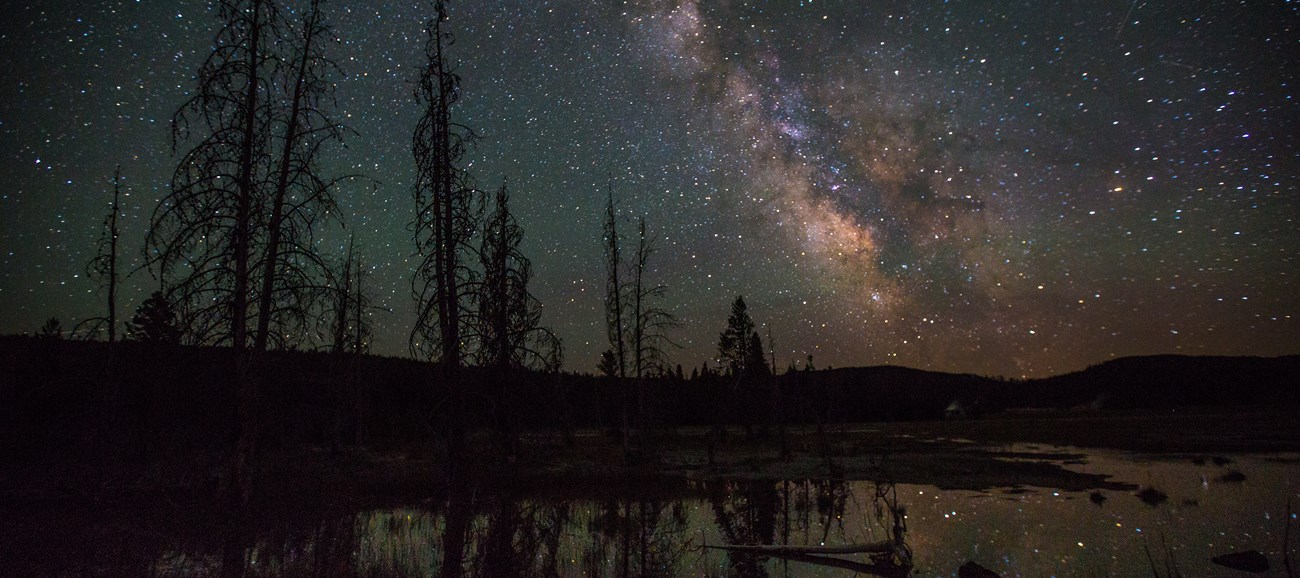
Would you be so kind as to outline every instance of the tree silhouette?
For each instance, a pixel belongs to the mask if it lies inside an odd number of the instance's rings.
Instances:
[[[666,347],[674,345],[667,335],[667,330],[680,326],[674,315],[654,302],[666,295],[667,287],[661,284],[652,284],[645,278],[650,259],[655,251],[654,239],[648,235],[644,219],[638,219],[638,232],[636,252],[632,264],[631,295],[631,341],[634,361],[634,376],[642,380],[652,376],[668,374],[669,360]]]
[[[261,283],[254,348],[265,350],[272,333],[271,324],[273,317],[282,327],[306,327],[316,299],[329,293],[321,282],[328,267],[313,246],[312,229],[318,220],[336,209],[332,191],[343,177],[327,178],[320,173],[318,159],[323,146],[331,142],[341,142],[345,128],[326,114],[325,105],[332,104],[335,84],[332,73],[338,73],[338,66],[323,51],[322,44],[336,39],[322,14],[322,0],[312,0],[294,33],[291,76],[285,86],[288,110],[284,119],[277,124],[283,127],[276,136],[280,146],[280,156],[274,167],[275,179],[270,201],[270,217],[265,226],[267,241],[261,257]]]
[[[173,148],[192,138],[198,139],[177,164],[170,191],[154,210],[146,245],[146,263],[169,289],[171,302],[181,305],[191,342],[203,344],[227,344],[239,351],[289,345],[307,336],[306,323],[329,293],[324,281],[328,267],[315,249],[313,229],[333,208],[332,190],[339,179],[324,179],[316,167],[324,145],[340,140],[344,129],[325,114],[324,108],[332,99],[334,65],[321,54],[321,46],[331,35],[323,20],[320,0],[313,0],[297,23],[285,18],[273,0],[220,0],[216,14],[223,21],[212,52],[199,69],[197,91],[175,113],[172,123]]]
[[[618,219],[613,199],[611,182],[607,190],[607,200],[603,230],[603,241],[606,269],[606,293],[605,304],[607,333],[616,369],[613,376],[626,378],[627,358],[627,347],[624,323],[625,286],[620,279],[623,265],[618,227]]]
[[[764,396],[759,388],[770,374],[762,342],[742,296],[737,296],[733,303],[726,327],[719,337],[718,352],[725,371],[732,379],[730,392],[731,400],[728,405],[734,414],[744,422],[747,433],[751,433],[757,415],[766,415],[768,408],[758,401],[765,398],[771,399],[771,395]]]
[[[228,343],[241,352],[247,345],[250,277],[255,219],[260,214],[261,182],[269,168],[270,131],[275,117],[270,97],[282,59],[272,51],[282,41],[280,16],[273,3],[267,0],[221,0],[216,9],[223,24],[214,41],[214,49],[199,70],[197,92],[175,113],[172,123],[173,149],[193,132],[192,123],[205,133],[178,163],[169,193],[154,210],[147,239],[146,259],[172,291],[174,300],[187,302],[188,329],[196,343]]]
[[[171,303],[163,292],[155,290],[138,308],[131,321],[126,324],[127,336],[132,340],[155,343],[176,344],[180,342],[182,332],[177,322],[176,314]]]
[[[116,342],[117,316],[117,291],[119,278],[117,269],[118,259],[118,218],[121,210],[120,199],[121,168],[119,164],[115,170],[113,181],[113,198],[109,214],[105,217],[96,254],[87,265],[86,271],[87,277],[96,282],[101,290],[106,291],[106,316],[85,319],[74,329],[74,333],[85,331],[87,338],[94,338],[102,327],[106,327],[108,342]]]
[[[451,33],[445,29],[448,18],[446,1],[434,0],[434,17],[426,23],[425,64],[413,95],[422,111],[412,138],[412,150],[417,170],[413,192],[417,213],[411,225],[419,261],[412,279],[412,291],[416,301],[416,319],[408,341],[412,355],[438,362],[444,383],[454,390],[448,410],[446,471],[453,505],[460,501],[455,494],[465,491],[460,464],[465,447],[466,395],[458,380],[468,355],[462,336],[471,332],[473,289],[476,275],[472,268],[472,237],[479,228],[484,196],[476,189],[469,174],[459,164],[475,135],[468,127],[451,121],[451,110],[460,97],[460,78],[448,61],[447,48],[454,42]],[[454,578],[463,573],[464,533],[469,517],[453,508],[457,515],[448,517],[441,571],[443,577]]]
[[[474,295],[476,308],[476,335],[479,346],[476,356],[479,365],[494,368],[520,368],[525,367],[555,371],[559,369],[562,351],[559,340],[550,330],[540,325],[541,304],[527,289],[532,276],[531,262],[518,249],[524,234],[509,208],[509,191],[504,182],[496,194],[492,213],[484,221],[479,256],[483,280],[478,284]]]
[[[472,237],[478,229],[483,207],[483,195],[475,188],[471,177],[459,164],[476,136],[469,128],[451,121],[451,110],[460,98],[460,78],[448,60],[447,49],[455,40],[445,28],[448,18],[446,1],[438,0],[434,2],[435,16],[426,25],[426,62],[415,91],[416,102],[424,109],[414,132],[412,149],[417,169],[414,190],[417,211],[413,226],[417,253],[421,258],[412,281],[413,292],[417,302],[417,313],[409,344],[413,355],[440,362],[448,378],[454,378],[468,359],[462,336],[470,330],[475,272],[471,269]]]
[[[483,223],[481,244],[478,254],[483,279],[475,287],[474,340],[478,346],[475,356],[478,364],[491,369],[488,373],[497,405],[496,426],[509,459],[515,458],[518,444],[515,422],[517,410],[510,387],[509,371],[524,368],[559,371],[562,352],[559,340],[552,332],[540,325],[541,303],[527,291],[532,274],[531,264],[518,248],[524,233],[510,211],[508,187],[503,183],[496,193],[492,212]]]
[[[342,129],[320,111],[333,86],[330,63],[320,55],[319,44],[328,35],[319,0],[313,0],[297,24],[285,18],[274,0],[218,0],[215,10],[222,23],[210,54],[198,70],[196,91],[173,115],[172,126],[173,150],[183,140],[198,139],[177,164],[169,192],[154,209],[145,249],[146,264],[169,290],[168,301],[181,305],[191,342],[202,344],[224,344],[233,347],[232,377],[236,390],[236,414],[230,491],[233,507],[245,512],[252,492],[252,465],[255,459],[257,378],[249,351],[251,324],[253,352],[264,350],[273,337],[281,347],[304,337],[309,313],[328,296],[325,261],[316,254],[311,232],[320,215],[330,212],[332,182],[320,178],[314,167],[322,145],[339,138]]]
[[[645,278],[650,258],[654,251],[654,241],[647,233],[644,219],[638,219],[636,252],[633,258],[630,284],[631,308],[629,318],[632,322],[629,341],[632,346],[634,375],[636,381],[639,429],[644,430],[647,424],[646,383],[648,378],[668,375],[669,360],[666,348],[675,344],[668,338],[667,331],[679,325],[675,317],[664,308],[655,304],[666,292],[666,285],[652,284]]]
[[[754,348],[755,326],[749,314],[743,296],[737,296],[733,303],[726,327],[719,337],[718,350],[720,359],[726,372],[730,375],[739,376],[747,369],[751,369],[755,358]],[[757,349],[758,365],[766,365],[762,361],[761,343]]]
[[[50,317],[41,327],[38,334],[41,338],[48,339],[62,339],[63,333],[61,322],[57,317]]]
[[[618,376],[619,369],[616,356],[613,350],[607,349],[601,353],[600,359],[597,365],[597,369],[601,376],[612,379]]]
[[[341,265],[341,270],[334,277],[334,298],[330,308],[329,334],[331,338],[331,351],[335,353],[348,353],[361,354],[368,352],[373,333],[373,328],[369,315],[376,310],[386,310],[382,307],[375,306],[371,295],[365,288],[366,271],[361,261],[354,251],[353,241],[350,237],[347,254]]]
[[[626,377],[628,347],[625,330],[625,298],[626,286],[621,278],[623,265],[622,253],[618,228],[618,218],[613,199],[611,182],[607,186],[607,199],[603,229],[603,243],[606,271],[606,283],[605,306],[607,336],[610,343],[609,360],[602,358],[601,363],[608,371],[609,377],[621,380]],[[620,391],[621,442],[624,455],[629,453],[630,415],[630,403],[628,392]]]
[[[668,358],[665,347],[672,345],[666,331],[678,325],[674,315],[653,303],[666,293],[666,286],[650,283],[645,276],[654,248],[654,241],[647,233],[644,219],[638,219],[635,253],[630,263],[623,261],[621,239],[618,231],[619,217],[615,208],[611,186],[608,191],[603,234],[606,269],[606,321],[610,347],[610,358],[601,360],[602,371],[617,370],[610,376],[627,377],[630,363],[636,389],[638,415],[641,420],[645,417],[644,379],[667,373]],[[622,421],[624,453],[628,451],[628,437],[630,429],[630,397],[625,390],[622,397]]]

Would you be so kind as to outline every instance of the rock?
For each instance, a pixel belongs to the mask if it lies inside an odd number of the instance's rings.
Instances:
[[[1250,550],[1248,551],[1238,552],[1227,554],[1212,558],[1213,563],[1229,568],[1254,573],[1262,573],[1268,571],[1270,567],[1269,561],[1263,554],[1256,550]]]
[[[973,561],[968,561],[958,569],[958,578],[1001,578],[998,574],[988,569],[981,566]]]

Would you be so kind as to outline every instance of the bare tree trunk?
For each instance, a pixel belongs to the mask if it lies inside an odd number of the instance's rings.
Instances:
[[[118,230],[117,226],[118,214],[120,210],[120,183],[121,169],[120,164],[115,168],[114,181],[114,198],[112,206],[112,212],[109,218],[110,259],[108,265],[108,287],[107,308],[108,340],[110,344],[116,341],[117,316],[116,295],[118,282],[117,263]]]
[[[606,300],[607,330],[618,364],[618,368],[615,381],[620,385],[621,421],[621,442],[624,456],[628,455],[630,443],[629,397],[623,387],[626,376],[627,365],[624,320],[623,286],[620,277],[622,265],[621,254],[617,229],[617,218],[612,195],[612,185],[610,183],[607,194],[606,220],[604,233],[605,237],[607,279]]]
[[[255,459],[256,415],[255,408],[256,384],[250,372],[250,360],[247,354],[247,317],[249,274],[251,204],[253,193],[253,150],[256,133],[256,111],[258,99],[260,55],[262,30],[262,1],[254,2],[248,54],[248,84],[244,98],[243,137],[240,156],[234,236],[235,246],[235,274],[231,315],[231,335],[235,358],[234,368],[237,391],[237,433],[232,475],[233,501],[241,511],[247,507],[253,489],[252,470]]]
[[[318,30],[317,25],[320,15],[318,2],[312,2],[310,15],[304,24],[302,49],[299,59],[291,101],[291,107],[286,126],[270,220],[268,224],[268,243],[264,259],[257,327],[254,348],[258,351],[263,351],[267,348],[272,310],[277,266],[283,234],[283,224],[289,179],[292,169],[294,148],[299,144],[300,118],[306,96],[305,87],[312,43]]]
[[[780,458],[785,459],[790,456],[790,452],[787,434],[787,418],[781,385],[777,375],[774,341],[772,337],[770,324],[767,329],[771,369],[772,399],[772,414],[778,425],[778,435],[780,439]]]
[[[644,459],[646,450],[645,379],[646,366],[644,338],[646,330],[643,312],[643,277],[646,261],[646,236],[644,219],[638,219],[638,244],[634,263],[633,282],[633,339],[638,419],[637,419],[638,445]]]

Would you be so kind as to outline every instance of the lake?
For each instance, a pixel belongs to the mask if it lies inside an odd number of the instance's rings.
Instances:
[[[225,565],[245,564],[250,576],[446,576],[460,572],[466,576],[831,576],[870,575],[952,576],[969,560],[1003,576],[1240,576],[1240,572],[1211,563],[1211,557],[1255,549],[1270,561],[1272,575],[1284,575],[1285,539],[1295,559],[1300,529],[1290,508],[1300,504],[1300,455],[1286,454],[1151,456],[1126,452],[1017,444],[1000,448],[997,460],[978,467],[1006,469],[1002,486],[978,489],[946,479],[933,485],[866,479],[766,479],[762,468],[737,478],[673,476],[630,483],[512,484],[510,489],[471,485],[433,496],[409,496],[360,505],[326,503],[264,507],[235,532],[220,510],[166,500],[91,506],[64,503],[17,509],[16,516],[40,535],[57,527],[58,539],[36,541],[4,556],[11,568],[44,575],[96,575],[217,576]],[[1018,484],[1017,462],[1041,463],[1105,480],[1094,488],[1064,489]],[[833,556],[728,550],[727,545],[841,546],[882,543],[886,553]],[[464,553],[459,563],[444,556],[449,546]],[[889,471],[886,457],[879,471]]]

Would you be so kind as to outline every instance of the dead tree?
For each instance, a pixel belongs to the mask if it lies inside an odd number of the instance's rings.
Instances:
[[[607,198],[604,238],[607,277],[606,294],[606,320],[611,349],[608,356],[601,361],[606,373],[616,373],[620,383],[625,382],[630,364],[635,384],[638,421],[643,427],[646,413],[645,380],[664,373],[668,362],[666,347],[672,344],[666,331],[678,325],[672,313],[652,303],[664,295],[666,286],[649,283],[645,276],[654,247],[653,239],[648,236],[644,219],[638,219],[635,253],[630,263],[623,260],[618,229],[619,217],[614,207],[612,189]],[[622,437],[624,453],[628,456],[631,425],[631,397],[627,391],[621,391]]]
[[[409,339],[410,352],[417,357],[437,362],[442,382],[453,391],[447,409],[447,472],[450,503],[454,509],[467,482],[462,477],[460,464],[464,450],[466,396],[461,379],[461,370],[467,361],[467,351],[462,337],[469,329],[475,274],[470,257],[474,250],[471,242],[481,220],[482,196],[460,164],[475,134],[466,126],[451,121],[451,111],[460,96],[460,78],[448,60],[447,49],[454,41],[447,28],[448,14],[445,0],[434,0],[434,17],[427,22],[426,62],[416,86],[415,100],[423,108],[411,141],[416,170],[413,194],[417,210],[412,225],[418,262],[412,281],[412,291],[416,301],[416,320]],[[449,518],[441,575],[453,578],[463,574],[464,532],[452,532],[454,516]]]
[[[610,343],[609,360],[613,362],[612,372],[607,366],[605,372],[611,374],[612,380],[621,386],[626,378],[628,345],[626,339],[625,322],[626,286],[621,278],[623,263],[618,226],[619,218],[615,208],[612,191],[612,182],[607,187],[607,200],[603,230],[603,242],[606,271],[606,282],[605,305],[607,337]],[[629,402],[627,392],[620,389],[621,438],[624,455],[628,454],[630,429]],[[610,365],[602,360],[605,365]]]
[[[334,288],[333,301],[330,310],[328,332],[330,336],[330,350],[337,354],[345,353],[362,354],[367,353],[373,334],[373,327],[369,317],[376,311],[388,311],[383,307],[374,305],[373,295],[366,290],[365,281],[367,273],[360,259],[355,253],[353,240],[350,238],[346,256],[340,266],[340,271],[335,274],[332,284]]]
[[[661,284],[652,284],[647,280],[646,275],[651,257],[655,251],[654,239],[648,235],[644,218],[638,218],[637,245],[631,267],[631,310],[629,318],[632,322],[629,341],[632,345],[634,374],[636,381],[640,429],[644,432],[646,426],[647,414],[645,389],[647,380],[666,374],[669,363],[667,348],[675,345],[668,336],[668,331],[680,325],[673,314],[655,303],[665,295],[667,288]]]
[[[89,339],[97,335],[102,327],[106,328],[108,343],[116,342],[117,317],[118,259],[118,219],[121,212],[120,198],[121,168],[119,164],[115,170],[113,181],[113,198],[109,213],[104,220],[96,254],[87,265],[86,271],[87,277],[96,282],[101,290],[106,292],[106,314],[101,317],[94,317],[81,322],[74,330],[74,334],[84,333]]]
[[[335,38],[322,13],[322,0],[313,0],[292,32],[292,49],[285,75],[278,87],[284,101],[283,119],[277,121],[274,136],[280,146],[279,155],[273,166],[273,182],[269,184],[270,217],[265,224],[265,245],[259,254],[261,274],[254,349],[261,351],[277,336],[293,330],[302,335],[319,302],[331,292],[323,281],[328,277],[328,266],[314,247],[313,230],[319,220],[335,212],[334,190],[339,182],[351,176],[329,178],[321,174],[318,158],[327,144],[341,142],[347,129],[328,115],[328,108],[334,104],[334,78],[340,71],[322,48]],[[272,320],[281,330],[273,331]]]
[[[656,303],[665,296],[667,289],[666,285],[650,282],[646,277],[651,257],[656,251],[654,238],[648,234],[644,219],[638,219],[637,244],[631,271],[631,316],[632,326],[630,330],[633,355],[634,376],[641,379],[666,375],[669,365],[668,348],[677,345],[668,337],[668,331],[680,325],[673,314]]]
[[[328,117],[337,67],[321,51],[332,35],[321,14],[321,0],[314,0],[298,21],[286,19],[273,0],[221,0],[216,8],[223,25],[213,43],[215,47],[198,71],[198,90],[173,116],[173,147],[197,138],[176,167],[170,192],[154,210],[147,240],[146,259],[184,315],[188,342],[231,346],[238,351],[293,344],[307,337],[306,325],[327,296],[328,267],[315,248],[314,230],[323,216],[333,213],[333,189],[342,178],[324,178],[317,167],[323,148],[341,139],[346,129]]]
[[[316,253],[312,230],[321,215],[331,212],[334,181],[321,178],[315,167],[323,145],[338,140],[344,129],[323,114],[324,103],[331,97],[333,65],[319,51],[329,33],[316,0],[298,23],[287,21],[274,0],[219,0],[215,8],[222,25],[213,42],[213,49],[198,71],[196,92],[175,113],[172,124],[173,147],[194,139],[173,173],[171,189],[154,210],[146,244],[146,263],[170,292],[166,299],[180,307],[190,343],[231,346],[235,355],[232,364],[237,413],[232,484],[237,506],[244,507],[251,492],[251,465],[256,453],[256,367],[248,352],[264,350],[272,340],[282,345],[290,324],[303,328],[312,309],[327,295],[325,261]],[[298,331],[289,339],[303,339],[307,331]]]
[[[198,71],[198,89],[173,116],[173,146],[195,134],[199,141],[182,157],[172,178],[171,189],[154,210],[146,244],[146,262],[169,290],[169,301],[183,303],[192,342],[229,345],[233,348],[232,377],[236,392],[236,417],[228,497],[236,511],[246,512],[253,485],[252,469],[256,453],[256,381],[250,373],[248,346],[254,241],[264,206],[264,182],[270,167],[270,144],[277,108],[272,97],[283,60],[277,51],[283,42],[282,19],[270,0],[220,0],[216,13],[223,23],[213,43],[214,48]]]
[[[620,278],[623,266],[618,225],[618,218],[613,200],[612,183],[608,186],[603,235],[603,240],[606,269],[606,293],[605,304],[607,333],[614,359],[617,362],[615,376],[621,379],[626,377],[627,359],[627,346],[624,328],[625,319],[624,298],[625,286]]]
[[[517,447],[513,395],[509,390],[511,372],[526,368],[548,371],[559,371],[562,351],[559,340],[551,331],[541,325],[541,304],[527,289],[532,276],[532,265],[519,248],[524,232],[510,210],[508,188],[504,183],[496,193],[492,211],[484,221],[479,256],[482,279],[476,286],[474,335],[468,341],[477,345],[475,356],[478,365],[485,367],[496,401],[496,428],[509,458],[515,458]]]
[[[412,148],[416,166],[414,193],[417,213],[412,225],[419,262],[411,285],[417,304],[417,315],[409,342],[412,355],[438,362],[450,382],[467,362],[467,353],[461,338],[471,320],[472,290],[476,277],[469,258],[475,249],[471,243],[481,218],[483,199],[468,172],[459,166],[467,149],[476,137],[471,129],[451,120],[451,110],[460,97],[460,78],[447,58],[447,48],[454,42],[451,33],[446,30],[447,14],[446,1],[434,1],[435,17],[427,23],[426,63],[416,88],[415,97],[423,110],[414,133]]]
[[[541,304],[527,289],[532,276],[531,262],[522,254],[519,246],[523,238],[523,231],[509,208],[509,191],[504,183],[496,194],[492,212],[484,222],[479,253],[482,278],[475,291],[477,359],[478,365],[491,368],[528,368],[549,371],[558,371],[561,352],[559,340],[551,331],[541,325]]]
[[[222,0],[216,8],[223,25],[213,43],[215,47],[199,70],[197,91],[174,115],[172,123],[173,147],[196,133],[200,140],[183,155],[172,178],[171,190],[154,210],[147,239],[146,261],[170,290],[170,301],[186,303],[187,329],[196,343],[227,344],[242,352],[247,346],[253,239],[263,198],[263,181],[270,165],[270,137],[275,109],[270,98],[282,59],[273,52],[281,31],[279,12],[269,0]]]

